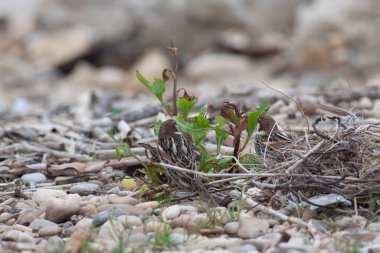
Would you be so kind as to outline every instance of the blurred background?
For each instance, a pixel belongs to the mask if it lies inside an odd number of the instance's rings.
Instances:
[[[192,91],[199,97],[214,97],[229,94],[257,91],[274,92],[263,86],[263,80],[278,89],[289,93],[328,92],[355,88],[380,86],[380,0],[357,1],[353,0],[190,0],[148,0],[18,0],[14,1],[0,1],[0,114],[24,115],[53,109],[58,106],[75,104],[84,99],[91,99],[95,94],[109,104],[117,97],[139,100],[146,97],[145,103],[151,99],[142,85],[138,84],[135,75],[137,68],[150,80],[161,75],[163,69],[171,64],[170,52],[166,49],[172,40],[179,50],[180,72],[179,85]]]

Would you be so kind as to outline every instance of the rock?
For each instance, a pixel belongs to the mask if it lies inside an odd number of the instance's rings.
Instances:
[[[238,245],[242,243],[242,240],[239,238],[227,238],[221,237],[213,238],[201,237],[201,238],[195,241],[188,241],[190,242],[185,245],[185,252],[190,251],[198,249],[202,250],[206,249],[209,250],[213,250],[217,248],[225,248],[230,246],[234,246]]]
[[[14,216],[9,213],[5,212],[3,213],[1,213],[0,216],[0,223],[5,223]]]
[[[30,112],[32,108],[32,104],[31,103],[27,98],[23,97],[17,97],[13,102],[10,109],[10,114],[15,115],[21,116],[25,116]]]
[[[239,222],[231,222],[227,223],[224,227],[225,232],[228,234],[237,234],[239,227]]]
[[[107,198],[110,204],[126,204],[135,205],[140,202],[136,199],[132,197],[126,196],[118,196],[114,194],[112,194],[107,197]]]
[[[137,205],[135,206],[127,204],[107,204],[98,207],[97,210],[99,212],[107,210],[112,210],[114,215],[117,216],[123,215],[124,214],[144,216],[146,215],[146,211],[141,208],[137,207]]]
[[[275,245],[279,242],[282,237],[283,236],[279,233],[268,233],[261,236],[250,240],[254,245],[257,249],[257,250],[262,251],[271,247]]]
[[[37,231],[42,228],[45,227],[49,227],[58,226],[57,224],[48,220],[44,219],[35,219],[29,226],[33,231]]]
[[[254,253],[259,253],[254,245],[250,244],[244,244],[242,245],[228,248],[229,251],[236,253],[247,253],[245,252]]]
[[[16,222],[16,223],[24,225],[29,224],[30,224],[36,219],[39,214],[39,213],[43,213],[41,211],[36,209],[35,211],[22,210],[19,214],[18,218]]]
[[[24,243],[30,243],[34,244],[35,243],[35,239],[30,235],[24,232],[23,232],[16,230],[11,230],[3,235],[2,238],[3,241],[10,241]]]
[[[57,225],[53,226],[49,226],[43,227],[38,230],[38,233],[39,237],[43,237],[59,235],[62,231],[63,229]]]
[[[183,244],[188,238],[188,236],[184,234],[176,233],[171,233],[170,236],[170,240],[175,243],[178,244]]]
[[[171,220],[178,217],[181,213],[181,209],[180,206],[176,205],[172,205],[174,206],[170,206],[165,209],[162,214],[164,220]]]
[[[92,223],[94,227],[98,227],[104,224],[110,217],[110,212],[108,211],[104,211],[97,213],[93,218]]]
[[[223,232],[223,228],[220,226],[214,226],[211,228],[203,228],[199,230],[200,233],[204,235],[208,235],[208,234],[212,235],[219,234]]]
[[[33,232],[34,231],[30,228],[26,226],[18,224],[14,224],[12,227],[12,229],[15,229],[20,231],[25,232],[29,234],[32,234]]]
[[[199,225],[206,224],[209,220],[210,219],[206,213],[201,213],[196,215],[190,214],[186,214],[184,215],[189,215],[190,217],[190,222],[194,222],[192,223]]]
[[[80,205],[81,199],[79,195],[77,194],[69,194],[66,199],[67,200],[57,199],[50,199],[46,207],[45,213],[46,215],[46,219],[56,223],[60,223],[63,222],[69,218],[73,215],[78,213],[80,209]]]
[[[372,222],[374,223],[369,223],[366,228],[370,231],[375,232],[380,232],[380,223],[378,222]]]
[[[145,209],[151,208],[153,209],[158,207],[159,205],[160,204],[156,201],[148,201],[150,202],[146,202],[140,203],[134,206],[138,208]]]
[[[29,184],[33,183],[36,184],[41,183],[46,181],[46,176],[44,174],[40,173],[27,173],[29,174],[24,174],[21,178],[21,179],[25,184]]]
[[[75,225],[76,230],[77,229],[81,229],[88,230],[92,225],[92,220],[93,219],[85,218],[81,220]]]
[[[359,101],[358,105],[357,106],[358,108],[367,109],[371,109],[373,106],[373,104],[371,99],[367,97],[362,97]]]
[[[338,222],[336,222],[338,226],[342,229],[351,228],[355,227],[355,225],[353,219],[350,217],[343,217],[340,219],[336,221]]]
[[[143,233],[134,233],[129,236],[129,242],[133,244],[138,243],[144,242],[146,238],[146,235]]]
[[[86,26],[81,25],[77,25],[64,29],[56,29],[54,32],[42,34],[42,33],[35,37],[32,43],[29,44],[29,48],[31,56],[40,64],[45,67],[49,67],[58,65],[63,63],[86,52],[92,44],[94,40],[93,34],[91,29]],[[67,47],[68,44],[73,45],[72,47]]]
[[[302,214],[302,220],[307,221],[311,219],[316,219],[318,217],[318,213],[316,209],[313,210],[307,209],[306,208]]]
[[[329,230],[330,232],[331,226],[327,224],[320,220],[316,219],[313,219],[309,220],[309,221],[318,232],[323,233],[327,233]]]
[[[198,225],[193,221],[191,216],[187,214],[184,214],[176,218],[171,221],[172,227],[184,227],[190,224],[193,224],[194,226]]]
[[[131,215],[121,215],[123,216],[119,216],[118,219],[124,226],[124,227],[128,228],[132,228],[136,226],[139,226],[143,224],[142,220],[139,217]]]
[[[10,218],[10,220],[9,218],[5,224],[7,225],[11,225],[10,226],[16,223],[16,219],[14,218]]]
[[[244,238],[251,238],[259,232],[264,232],[268,230],[269,228],[269,222],[263,219],[262,219],[247,217],[240,216],[239,221],[239,223],[238,236]]]
[[[82,196],[85,195],[87,195],[95,193],[98,191],[99,191],[100,187],[98,184],[92,183],[80,183],[72,186],[69,190],[70,193],[76,193]]]
[[[94,215],[95,213],[96,215],[97,210],[96,206],[93,204],[88,204],[80,208],[80,214],[86,217],[90,217]]]
[[[199,82],[204,81],[208,79],[212,79],[221,80],[227,77],[231,78],[234,76],[238,76],[243,72],[249,72],[252,67],[250,60],[244,56],[235,55],[231,54],[211,53],[207,53],[194,58],[187,64],[185,71],[185,75],[191,80]]]
[[[97,237],[96,241],[104,245],[106,249],[111,249],[115,247],[119,242],[114,238],[119,238],[125,231],[123,226],[120,222],[116,220],[111,220],[113,221],[108,221],[101,226]]]
[[[145,233],[154,232],[158,231],[161,226],[164,225],[164,224],[156,220],[151,220],[149,221],[148,221],[144,227],[144,231]]]
[[[55,252],[58,250],[56,249],[60,249],[64,248],[65,244],[65,243],[62,238],[61,238],[58,236],[50,236],[49,238],[41,240],[37,245],[37,252]],[[39,249],[41,250],[38,250]]]
[[[46,206],[47,201],[53,198],[63,199],[61,200],[63,200],[67,198],[67,194],[66,192],[62,190],[48,189],[39,189],[33,194],[32,198],[32,202],[33,200],[38,206],[42,207]]]

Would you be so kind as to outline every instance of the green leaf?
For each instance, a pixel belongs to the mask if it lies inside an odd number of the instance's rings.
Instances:
[[[259,105],[254,112],[248,112],[246,115],[248,122],[247,126],[245,130],[247,131],[247,138],[244,144],[242,149],[244,149],[248,143],[254,132],[257,126],[257,124],[258,118],[265,115],[269,109],[269,102],[266,100],[261,100],[259,104]]]
[[[257,125],[257,121],[260,116],[260,113],[257,111],[253,112],[249,112],[247,115],[248,124],[246,129],[247,133],[247,139],[249,139],[253,134],[255,130]]]
[[[209,123],[209,120],[203,115],[198,115],[194,118],[196,119],[197,127],[199,128],[203,128],[207,129],[211,127]]]
[[[196,117],[190,118],[189,118],[187,122],[182,115],[174,117],[173,118],[176,122],[178,126],[182,131],[186,132],[191,135],[196,145],[200,145],[199,144],[206,136],[206,131],[209,129],[213,129],[206,117],[203,115],[197,115]]]
[[[137,70],[136,75],[138,80],[145,86],[149,89],[150,89],[150,85],[148,80],[146,80],[144,76],[138,71]]]
[[[118,115],[123,112],[123,110],[118,108],[114,108],[114,106],[111,110],[111,114],[114,116]]]
[[[198,100],[196,99],[191,99],[191,100],[184,98],[178,98],[177,103],[179,108],[180,108],[182,114],[186,119],[189,113],[195,105],[196,104]]]
[[[123,156],[122,152],[118,147],[115,149],[115,153],[118,160],[120,161]]]
[[[266,100],[261,100],[258,107],[256,108],[255,112],[249,112],[247,115],[248,124],[246,130],[248,134],[248,139],[251,137],[257,125],[257,121],[259,117],[264,116],[269,109],[269,102]]]
[[[203,105],[200,109],[199,113],[200,115],[204,115],[205,116],[207,114],[208,104],[204,104],[206,105]]]
[[[262,100],[261,100],[257,109],[255,110],[260,112],[260,116],[264,116],[268,111],[270,107],[269,101],[265,99],[264,99]]]
[[[126,153],[132,157],[135,157],[136,156],[131,149],[127,143],[123,143],[123,145],[122,150]]]
[[[227,133],[220,129],[215,129],[216,138],[217,150],[217,154],[221,153],[220,152],[221,145],[224,140],[227,139],[228,135]]]
[[[228,120],[222,116],[217,115],[216,117],[215,115],[215,121],[221,126],[222,126],[228,123]]]
[[[228,137],[228,134],[221,128],[228,123],[228,120],[222,116],[218,116],[220,115],[216,116],[215,115],[215,120],[218,124],[215,128],[216,139],[217,149],[217,155],[218,153],[219,155],[222,142]]]
[[[165,91],[165,84],[163,80],[161,79],[155,79],[153,84],[149,87],[150,91],[158,98],[161,103],[163,103],[163,94]]]

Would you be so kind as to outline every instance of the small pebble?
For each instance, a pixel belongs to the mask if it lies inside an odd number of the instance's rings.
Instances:
[[[97,213],[93,218],[92,223],[94,227],[98,227],[104,224],[110,217],[110,212],[108,211],[104,211]]]
[[[66,192],[62,190],[50,189],[38,189],[33,195],[31,200],[39,206],[42,207],[46,206],[47,202],[51,199],[57,198],[58,199],[65,199],[67,198],[67,194]]]
[[[159,205],[160,204],[156,201],[148,201],[150,202],[146,202],[140,203],[136,205],[135,206],[139,208],[146,209],[151,208],[153,209],[158,207]]]
[[[171,233],[170,236],[170,240],[175,243],[178,244],[183,244],[188,238],[188,236],[183,234],[175,233]]]
[[[11,230],[3,235],[2,238],[3,241],[10,241],[26,243],[35,243],[35,239],[30,235],[24,232],[23,232],[16,230]]]
[[[36,184],[41,183],[46,181],[46,176],[44,174],[40,173],[27,173],[29,174],[24,174],[21,178],[21,179],[25,184],[29,184],[33,183]]]
[[[109,198],[107,198],[110,204],[128,204],[135,205],[140,202],[136,199],[132,197],[126,196],[118,196],[114,194],[112,194],[107,197]]]
[[[46,237],[50,236],[59,235],[62,231],[63,229],[60,227],[56,225],[57,226],[53,226],[43,227],[42,228],[38,230],[38,233],[39,237]]]
[[[135,234],[131,234],[129,237],[129,242],[132,243],[138,243],[142,242],[146,239],[146,235],[143,233],[133,233]]]
[[[228,234],[237,234],[239,227],[239,222],[231,222],[227,223],[224,227],[225,232]]]
[[[70,193],[76,193],[80,195],[87,195],[95,193],[98,191],[99,191],[100,187],[98,184],[90,183],[80,183],[72,186],[69,190]]]
[[[56,223],[61,223],[65,221],[73,215],[79,213],[80,207],[81,197],[77,194],[69,194],[65,200],[52,198],[48,203],[45,211],[46,219]]]
[[[259,253],[254,245],[250,244],[246,244],[242,245],[234,247],[228,248],[229,251],[236,253],[247,253],[245,252],[254,253]]]
[[[57,226],[57,224],[48,220],[44,219],[35,219],[31,224],[30,222],[29,229],[30,227],[33,231],[37,231],[42,228],[45,227]]]
[[[257,233],[262,232],[266,232],[269,228],[269,222],[263,219],[253,218],[249,217],[249,218],[246,217],[241,215],[239,219],[239,223],[238,236],[242,238],[250,238],[254,237]]]
[[[176,218],[180,215],[181,211],[181,210],[180,206],[176,205],[172,205],[174,206],[170,206],[165,209],[162,214],[165,221],[166,220],[171,220]]]
[[[139,217],[131,215],[121,215],[123,216],[119,216],[118,219],[125,227],[130,228],[135,226],[139,226],[143,224],[142,220]]]
[[[90,217],[96,214],[97,212],[96,206],[93,204],[88,204],[80,208],[80,214],[86,217]]]

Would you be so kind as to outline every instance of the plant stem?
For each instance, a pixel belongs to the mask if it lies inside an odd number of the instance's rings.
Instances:
[[[238,159],[240,144],[240,135],[239,135],[235,137],[234,142],[234,147],[233,156],[237,159]]]
[[[177,101],[177,81],[178,63],[178,50],[174,45],[172,41],[171,45],[172,44],[170,48],[169,49],[171,50],[173,58],[172,74],[173,78],[173,116],[177,116],[178,112]]]

